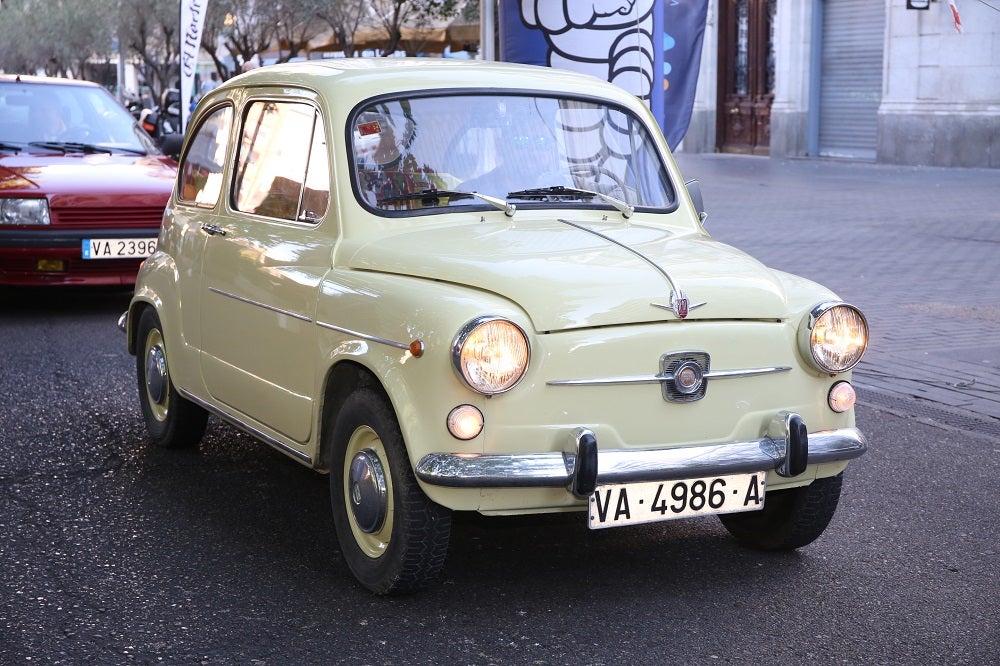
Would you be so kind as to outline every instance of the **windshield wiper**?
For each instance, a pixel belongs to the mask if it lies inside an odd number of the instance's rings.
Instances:
[[[17,153],[21,152],[22,148],[18,145],[6,142],[0,142],[0,150],[11,151]]]
[[[611,205],[621,212],[625,218],[630,218],[635,210],[633,206],[622,200],[599,192],[576,188],[572,188],[560,185],[554,186],[521,190],[508,193],[507,198],[547,201],[562,199],[579,199],[596,197]]]
[[[418,200],[427,205],[436,205],[441,198],[458,199],[476,198],[484,201],[503,211],[509,216],[513,216],[517,208],[501,199],[476,192],[469,192],[443,189],[426,189],[418,191],[387,197],[376,201],[376,205],[392,204]]]
[[[49,141],[32,141],[28,145],[54,150],[60,150],[64,153],[73,152],[79,152],[87,154],[102,153],[113,154],[111,149],[94,145],[77,142]]]

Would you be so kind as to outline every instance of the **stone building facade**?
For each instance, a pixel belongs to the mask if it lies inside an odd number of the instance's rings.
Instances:
[[[949,0],[710,0],[695,110],[681,149],[690,152],[741,152],[786,157],[818,157],[860,159],[893,164],[1000,168],[1000,3],[989,0],[954,0],[962,28],[959,32]],[[912,9],[908,5],[927,5],[927,10]]]

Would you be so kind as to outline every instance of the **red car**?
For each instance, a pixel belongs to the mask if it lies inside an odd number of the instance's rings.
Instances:
[[[161,152],[128,111],[101,86],[89,82],[50,78],[0,75],[0,285],[133,285],[140,262],[155,250],[160,223],[176,174],[176,163]]]

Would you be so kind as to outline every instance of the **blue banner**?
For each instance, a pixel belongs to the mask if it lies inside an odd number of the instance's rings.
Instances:
[[[696,86],[708,0],[499,0],[500,60],[555,67],[587,73],[616,84],[644,100],[658,120],[671,148],[675,148],[687,130]]]
[[[664,57],[663,80],[663,113],[657,116],[672,151],[680,142],[688,129],[695,97],[708,9],[708,0],[664,0],[663,5],[663,46]]]

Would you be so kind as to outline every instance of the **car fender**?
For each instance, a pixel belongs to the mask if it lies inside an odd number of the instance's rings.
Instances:
[[[134,355],[138,353],[137,324],[143,308],[150,307],[155,309],[160,320],[170,365],[171,378],[176,386],[199,395],[204,395],[198,368],[198,350],[185,335],[181,323],[182,305],[178,286],[179,270],[172,256],[159,250],[142,263],[138,276],[136,290],[129,304],[126,333],[128,337],[128,352]]]
[[[354,363],[364,368],[376,378],[392,403],[413,465],[426,453],[452,447],[445,424],[449,411],[459,404],[481,405],[487,398],[467,387],[457,375],[452,362],[452,346],[461,326],[481,314],[510,318],[532,336],[527,315],[515,304],[495,294],[463,286],[400,275],[354,271],[334,271],[322,286],[315,321],[323,330],[319,345],[322,372],[317,378],[316,395],[331,395],[329,383],[340,363]],[[475,439],[463,444],[469,452],[482,452],[482,442]],[[320,406],[319,414],[332,417]],[[319,431],[331,426],[320,422]]]

